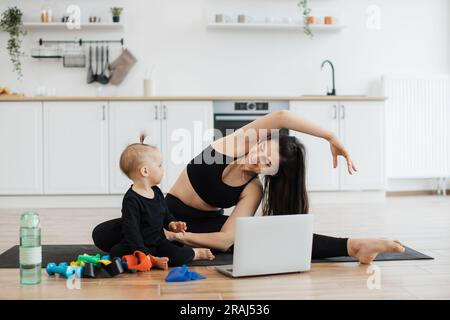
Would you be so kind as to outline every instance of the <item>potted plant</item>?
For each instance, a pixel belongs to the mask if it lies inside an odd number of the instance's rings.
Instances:
[[[298,2],[298,6],[302,12],[304,23],[304,28],[303,26],[304,33],[312,39],[313,38],[313,34],[311,29],[310,26],[310,22],[308,18],[311,11],[308,4],[308,0],[301,0]]]
[[[0,29],[1,29],[9,34],[9,38],[7,44],[7,49],[9,53],[11,61],[17,74],[19,79],[23,77],[22,71],[22,67],[20,58],[23,56],[23,52],[21,50],[21,38],[19,38],[27,33],[20,28],[24,25],[22,19],[23,15],[22,11],[15,6],[14,7],[10,7],[2,13],[0,23]]]
[[[123,8],[119,7],[112,7],[111,10],[113,21],[115,23],[121,22],[120,21],[120,16],[123,10]]]

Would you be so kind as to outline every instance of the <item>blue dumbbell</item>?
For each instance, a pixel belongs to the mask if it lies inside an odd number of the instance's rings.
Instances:
[[[128,267],[128,263],[126,261],[122,261],[122,266],[123,270],[128,272],[131,273],[137,273],[137,270],[130,270]]]
[[[49,263],[46,268],[47,273],[51,276],[55,274],[58,274],[67,278],[68,278],[74,274],[75,274],[76,270],[72,267],[70,265],[69,267],[67,263],[61,263],[57,266],[56,263]]]
[[[110,255],[104,255],[106,256],[102,256],[101,259],[102,260],[111,260],[110,257]]]

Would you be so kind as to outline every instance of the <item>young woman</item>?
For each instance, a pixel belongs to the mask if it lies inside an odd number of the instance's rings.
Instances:
[[[349,175],[357,171],[347,151],[334,134],[288,111],[277,111],[257,119],[231,134],[215,141],[187,165],[166,197],[167,207],[176,219],[187,222],[188,233],[166,233],[168,238],[194,247],[206,247],[217,250],[226,251],[232,247],[234,240],[234,226],[237,218],[253,216],[262,202],[262,210],[264,215],[291,214],[307,214],[309,209],[305,178],[305,147],[293,136],[270,134],[282,128],[293,130],[325,139],[329,142],[333,161],[333,168],[337,168],[337,157],[341,155],[345,158]],[[357,239],[337,238],[314,234],[313,241],[312,259],[339,256],[354,256],[362,263],[369,263],[381,252],[403,252],[404,248],[399,241],[371,239]],[[107,251],[109,245],[115,241],[113,234],[120,229],[120,221],[116,219],[97,226],[93,233],[94,243],[100,248]],[[223,208],[235,207],[230,216],[225,216]],[[256,177],[264,174],[264,186]],[[105,234],[109,234],[111,239],[105,238]]]

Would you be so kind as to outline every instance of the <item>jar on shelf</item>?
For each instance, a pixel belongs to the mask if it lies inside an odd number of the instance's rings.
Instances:
[[[42,23],[46,23],[48,22],[48,18],[47,11],[44,7],[41,11],[41,21]]]
[[[47,9],[47,22],[51,23],[53,19],[52,9],[49,6]]]
[[[332,16],[325,16],[324,19],[324,24],[329,25],[333,24],[334,23],[333,19],[334,20]]]

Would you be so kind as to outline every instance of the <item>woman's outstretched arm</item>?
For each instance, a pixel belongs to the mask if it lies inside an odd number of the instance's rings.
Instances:
[[[169,240],[175,240],[183,243],[183,244],[195,247],[203,247],[220,250],[225,252],[234,244],[235,224],[236,218],[253,216],[256,212],[262,199],[263,194],[261,184],[257,178],[247,185],[241,194],[241,197],[238,203],[222,228],[219,232],[207,233],[189,233],[189,224],[187,227],[187,232],[183,234],[183,233],[170,234]]]
[[[270,130],[275,129],[280,129],[284,128],[300,132],[322,138],[327,140],[331,140],[335,136],[334,133],[321,127],[313,122],[305,118],[299,116],[294,113],[287,110],[282,110],[273,112],[257,119],[241,128],[244,133],[250,130],[256,130],[257,134],[259,134],[260,130],[266,129],[270,134]]]
[[[216,150],[231,156],[242,156],[248,153],[250,149],[262,139],[267,138],[261,135],[270,135],[271,130],[276,130],[284,128],[325,139],[330,143],[330,147],[333,158],[333,167],[337,167],[337,157],[342,156],[346,159],[349,173],[351,174],[356,171],[356,167],[351,160],[348,152],[340,141],[333,132],[325,129],[314,123],[287,110],[282,110],[270,113],[255,120],[229,135],[214,142],[213,145]]]

